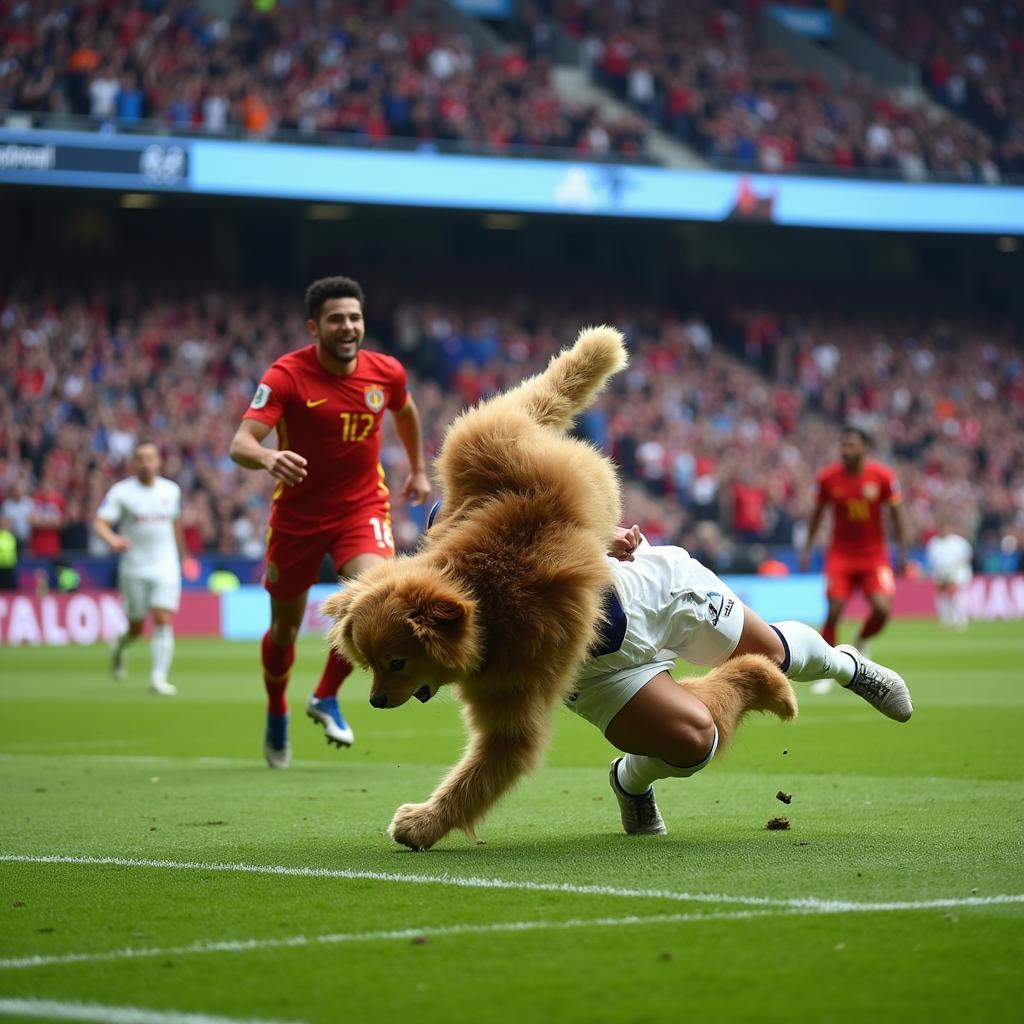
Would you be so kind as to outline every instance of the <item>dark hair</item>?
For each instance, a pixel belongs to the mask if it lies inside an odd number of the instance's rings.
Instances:
[[[307,318],[318,322],[325,303],[328,299],[337,298],[354,298],[359,302],[361,307],[365,304],[364,294],[360,284],[353,279],[343,276],[333,276],[314,281],[308,288],[305,295]]]
[[[840,435],[852,434],[858,437],[862,441],[865,446],[871,446],[872,442],[872,435],[864,428],[854,424],[844,424],[841,428]]]

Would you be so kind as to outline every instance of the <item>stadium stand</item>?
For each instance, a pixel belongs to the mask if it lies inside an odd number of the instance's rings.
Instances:
[[[836,422],[852,419],[875,431],[902,480],[921,539],[929,536],[941,508],[956,508],[981,544],[997,545],[1008,536],[1024,537],[1024,358],[1019,328],[973,316],[881,314],[744,305],[707,319],[654,309],[608,311],[627,332],[633,353],[630,369],[580,425],[581,432],[615,456],[628,483],[626,518],[640,522],[652,540],[682,541],[722,569],[752,568],[773,545],[791,546],[813,503],[815,470],[835,456]],[[64,549],[102,551],[86,528],[104,490],[120,475],[138,437],[154,438],[164,452],[166,473],[183,485],[185,532],[192,552],[260,556],[270,479],[240,471],[227,457],[228,442],[265,366],[305,337],[305,326],[292,298],[266,291],[197,291],[195,298],[117,288],[56,299],[56,290],[25,282],[0,300],[0,499],[26,549],[47,556]],[[374,345],[394,352],[409,367],[431,457],[445,425],[461,407],[536,370],[579,328],[578,314],[551,295],[532,304],[439,302],[415,298],[389,302]],[[409,509],[393,494],[394,535],[403,549],[417,543],[423,509]],[[384,466],[398,473],[405,459],[395,436],[385,435]],[[27,527],[31,503],[58,516],[48,530]]]
[[[756,3],[726,5],[707,0],[679,5],[663,0],[623,5],[612,0],[561,0],[556,9],[562,29],[579,41],[597,79],[664,128],[720,164],[755,167],[765,171],[809,170],[898,175],[912,180],[934,175],[964,180],[999,181],[1001,170],[1016,169],[1015,154],[957,117],[948,116],[853,73],[842,89],[831,87],[820,74],[803,67],[762,40],[757,20],[763,5]]]
[[[591,106],[565,103],[551,85],[548,61],[530,61],[515,50],[499,53],[475,50],[468,39],[405,0],[312,2],[305,0],[260,11],[243,8],[232,20],[202,12],[187,0],[120,4],[0,2],[0,109],[31,115],[73,115],[90,118],[94,126],[127,130],[154,123],[184,132],[274,138],[347,137],[375,145],[405,139],[421,144],[460,143],[495,153],[518,147],[567,149],[582,154],[629,156],[642,153],[646,129],[639,117],[609,120]]]

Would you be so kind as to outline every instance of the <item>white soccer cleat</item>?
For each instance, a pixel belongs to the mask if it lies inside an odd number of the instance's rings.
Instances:
[[[836,683],[831,679],[818,679],[810,685],[810,693],[819,696],[829,694],[833,689]]]
[[[836,650],[851,656],[857,665],[856,674],[846,688],[860,696],[885,716],[900,722],[906,722],[911,718],[913,707],[910,694],[905,682],[897,673],[869,659],[850,644],[837,645]]]
[[[644,794],[638,795],[629,794],[622,789],[618,781],[617,768],[621,758],[617,758],[611,762],[609,781],[619,805],[621,822],[625,832],[630,835],[660,835],[668,832],[657,806],[652,785]]]
[[[115,640],[111,645],[110,671],[115,682],[122,682],[126,679],[125,651],[123,646]]]
[[[341,711],[337,697],[318,698],[311,694],[306,705],[306,713],[312,721],[323,728],[328,745],[332,744],[338,747],[350,747],[354,742],[354,732]]]
[[[152,694],[163,696],[174,696],[178,692],[176,687],[164,679],[152,678],[149,684],[149,689]]]

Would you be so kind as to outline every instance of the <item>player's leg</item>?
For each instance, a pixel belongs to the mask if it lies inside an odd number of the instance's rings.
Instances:
[[[151,663],[150,692],[167,696],[176,694],[176,687],[168,681],[174,653],[173,617],[180,605],[181,583],[177,577],[153,582],[149,586],[148,602],[153,624],[151,640]]]
[[[177,693],[177,688],[172,684],[168,680],[174,652],[173,613],[170,608],[154,607],[151,612],[153,625],[150,645],[151,661],[150,689],[154,694],[169,696]]]
[[[891,614],[892,598],[895,591],[895,579],[891,568],[887,565],[880,565],[865,573],[861,582],[862,589],[869,604],[869,614],[862,625],[856,644],[857,649],[866,652],[864,644],[883,629]]]
[[[339,531],[330,551],[340,580],[352,579],[375,564],[394,556],[388,505],[384,503],[366,510]],[[354,732],[345,717],[338,700],[340,687],[353,670],[352,664],[342,655],[330,647],[317,687],[307,701],[306,712],[310,719],[323,728],[327,743],[339,747],[350,747],[354,741]]]
[[[122,682],[126,676],[126,648],[140,636],[143,630],[148,607],[145,581],[129,577],[121,576],[118,581],[128,627],[111,643],[111,673],[115,681]]]
[[[965,632],[968,626],[968,579],[957,580],[953,583],[950,597],[951,609],[951,625],[958,632]]]
[[[624,754],[611,763],[610,783],[618,801],[624,830],[630,834],[662,834],[667,831],[655,802],[653,782],[666,778],[691,776],[710,763],[717,748],[718,731],[706,706],[692,694],[681,688],[667,671],[662,670],[642,686],[614,716],[604,730],[606,738]]]
[[[305,613],[309,589],[315,581],[324,552],[320,538],[287,535],[271,529],[268,534],[264,581],[271,603],[271,624],[261,640],[261,663],[264,686],[267,696],[267,717],[264,741],[264,755],[271,768],[287,768],[290,763],[291,751],[288,735],[288,708],[286,692],[295,655],[295,645]]]
[[[953,587],[950,583],[944,581],[937,583],[935,593],[935,605],[939,624],[945,627],[950,627],[953,623],[952,600]]]

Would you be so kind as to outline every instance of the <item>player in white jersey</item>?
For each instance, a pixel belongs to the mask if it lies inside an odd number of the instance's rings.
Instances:
[[[140,442],[135,449],[133,459],[134,475],[115,484],[102,501],[94,521],[95,532],[119,557],[118,580],[129,628],[115,642],[112,655],[112,669],[115,679],[122,680],[125,675],[124,657],[126,648],[141,632],[148,614],[152,619],[150,691],[160,695],[175,695],[176,687],[168,681],[174,650],[172,619],[179,607],[181,590],[181,565],[187,554],[181,524],[181,491],[177,484],[159,475],[161,460],[157,447],[152,442]]]
[[[829,677],[858,695],[887,717],[906,722],[913,712],[909,691],[900,675],[871,661],[850,645],[831,646],[815,629],[796,621],[765,622],[718,577],[680,547],[651,547],[636,528],[618,530],[611,551],[614,588],[607,593],[600,636],[565,703],[601,730],[608,740],[625,754],[611,762],[610,783],[618,801],[623,828],[629,834],[659,834],[667,831],[656,806],[652,783],[660,778],[688,777],[708,765],[717,750],[718,731],[705,706],[694,695],[676,684],[670,674],[677,657],[695,665],[716,666],[744,654],[764,654],[791,680],[807,682]]]
[[[973,551],[971,544],[963,537],[954,532],[951,524],[947,520],[939,523],[939,532],[926,545],[925,553],[928,570],[936,584],[936,607],[940,623],[961,632],[967,629],[966,590],[973,577],[972,563]]]

